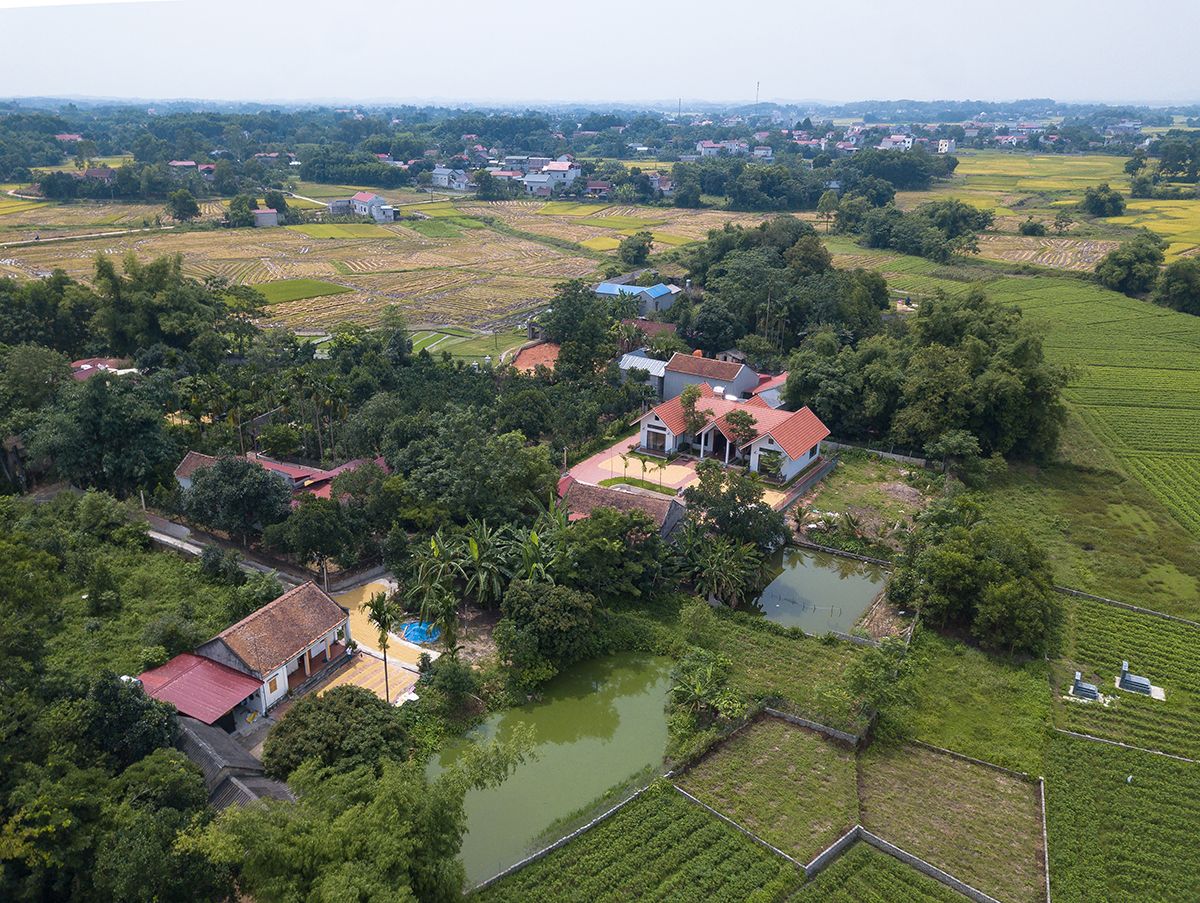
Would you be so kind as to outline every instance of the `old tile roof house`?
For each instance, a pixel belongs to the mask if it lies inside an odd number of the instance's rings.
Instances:
[[[572,521],[588,517],[596,508],[611,508],[624,513],[639,511],[647,515],[657,526],[662,537],[667,538],[683,518],[686,508],[677,500],[666,495],[632,489],[602,487],[580,482],[567,475],[558,482],[558,493]]]
[[[723,395],[747,396],[758,386],[759,378],[756,372],[744,364],[706,358],[698,351],[690,355],[677,351],[666,364],[663,392],[663,397],[667,399],[676,397],[689,385],[706,383],[712,388],[720,387]]]
[[[263,713],[290,691],[296,690],[318,671],[348,655],[347,647],[351,640],[348,610],[342,607],[313,582],[308,582],[289,591],[197,647],[197,654],[254,677],[261,684],[254,699]]]

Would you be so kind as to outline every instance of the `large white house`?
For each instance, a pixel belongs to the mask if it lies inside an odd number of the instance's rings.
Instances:
[[[431,171],[431,185],[459,191],[467,191],[470,187],[470,176],[463,170],[440,166]]]
[[[751,471],[785,482],[800,474],[820,457],[822,442],[831,432],[807,406],[794,413],[772,408],[757,397],[745,401],[729,396],[718,395],[709,384],[701,384],[696,410],[704,419],[704,426],[693,434],[688,432],[684,409],[680,397],[675,397],[653,408],[639,419],[641,449],[652,454],[670,455],[689,447],[697,451],[701,458],[715,457],[725,463],[746,463]],[[729,415],[738,410],[753,418],[753,434],[750,440],[739,439],[729,420]]]
[[[392,222],[395,218],[395,211],[393,207],[387,204],[384,198],[371,192],[361,191],[349,198],[331,200],[327,205],[328,212],[332,215],[348,215],[369,216],[377,222]]]

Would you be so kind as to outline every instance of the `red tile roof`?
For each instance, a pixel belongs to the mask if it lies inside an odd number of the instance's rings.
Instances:
[[[249,452],[244,456],[249,460],[254,461],[265,469],[288,477],[297,482],[322,475],[326,472],[319,468],[276,461],[254,452]]]
[[[174,475],[179,479],[187,479],[191,477],[199,470],[209,467],[216,463],[218,458],[189,450],[174,471]]]
[[[351,199],[352,200],[367,203],[379,196],[371,192],[365,191],[361,191],[354,194]]]
[[[660,531],[671,516],[677,517],[683,512],[673,511],[680,504],[672,498],[661,494],[655,495],[614,488],[602,487],[579,482],[568,476],[559,481],[558,490],[571,520],[577,520],[588,516],[597,508],[608,507],[624,513],[638,510],[652,519]]]
[[[102,372],[125,369],[129,367],[132,362],[126,359],[96,357],[76,360],[71,362],[72,374],[73,379],[77,381],[85,381]]]
[[[200,653],[214,644],[223,644],[253,671],[265,676],[297,656],[307,647],[344,623],[348,617],[347,612],[313,582],[308,582],[289,591],[219,634],[199,648]]]
[[[760,375],[760,381],[757,387],[753,391],[754,395],[773,389],[782,387],[786,382],[789,372],[785,371],[777,376]]]
[[[155,699],[173,704],[182,713],[208,724],[212,724],[261,687],[260,681],[240,671],[199,655],[185,653],[175,657],[162,666],[143,672],[139,677],[147,694]]]
[[[553,370],[559,354],[560,348],[558,344],[550,342],[540,342],[540,343],[521,349],[512,361],[513,367],[522,372],[533,373],[539,365]]]
[[[728,381],[737,377],[744,365],[739,363],[722,361],[676,352],[667,363],[666,370],[670,372],[674,372],[722,381]]]
[[[664,334],[677,334],[677,328],[675,324],[662,322],[639,317],[621,320],[624,325],[629,325],[634,326],[642,330],[647,336],[652,337]]]
[[[732,401],[716,396],[707,384],[700,384],[701,397],[696,406],[698,412],[706,413],[709,424],[714,425],[727,438],[731,438],[727,417],[730,412],[741,410],[750,414],[756,421],[756,439],[769,435],[792,458],[798,458],[819,442],[830,435],[830,431],[808,407],[792,412],[771,408],[760,401]],[[677,396],[653,408],[645,417],[655,414],[675,435],[685,433],[685,421],[681,398]]]

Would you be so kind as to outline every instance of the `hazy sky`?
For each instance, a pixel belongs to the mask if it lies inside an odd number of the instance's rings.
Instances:
[[[62,5],[29,0],[0,0],[0,96],[50,95],[261,100],[577,101],[752,100],[759,80],[762,100],[971,99],[999,100],[1029,97],[1120,102],[1200,101],[1200,0],[1154,0],[1140,6],[1124,0],[867,0],[846,2],[783,0],[666,2],[662,0],[505,0],[444,2],[383,0],[190,0]]]

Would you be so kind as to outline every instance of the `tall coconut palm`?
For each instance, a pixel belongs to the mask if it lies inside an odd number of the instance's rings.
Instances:
[[[385,682],[385,699],[391,705],[388,662],[387,655],[390,642],[390,635],[400,624],[403,612],[392,595],[384,592],[380,592],[372,595],[365,605],[368,620],[378,631],[378,644],[383,655]]]

